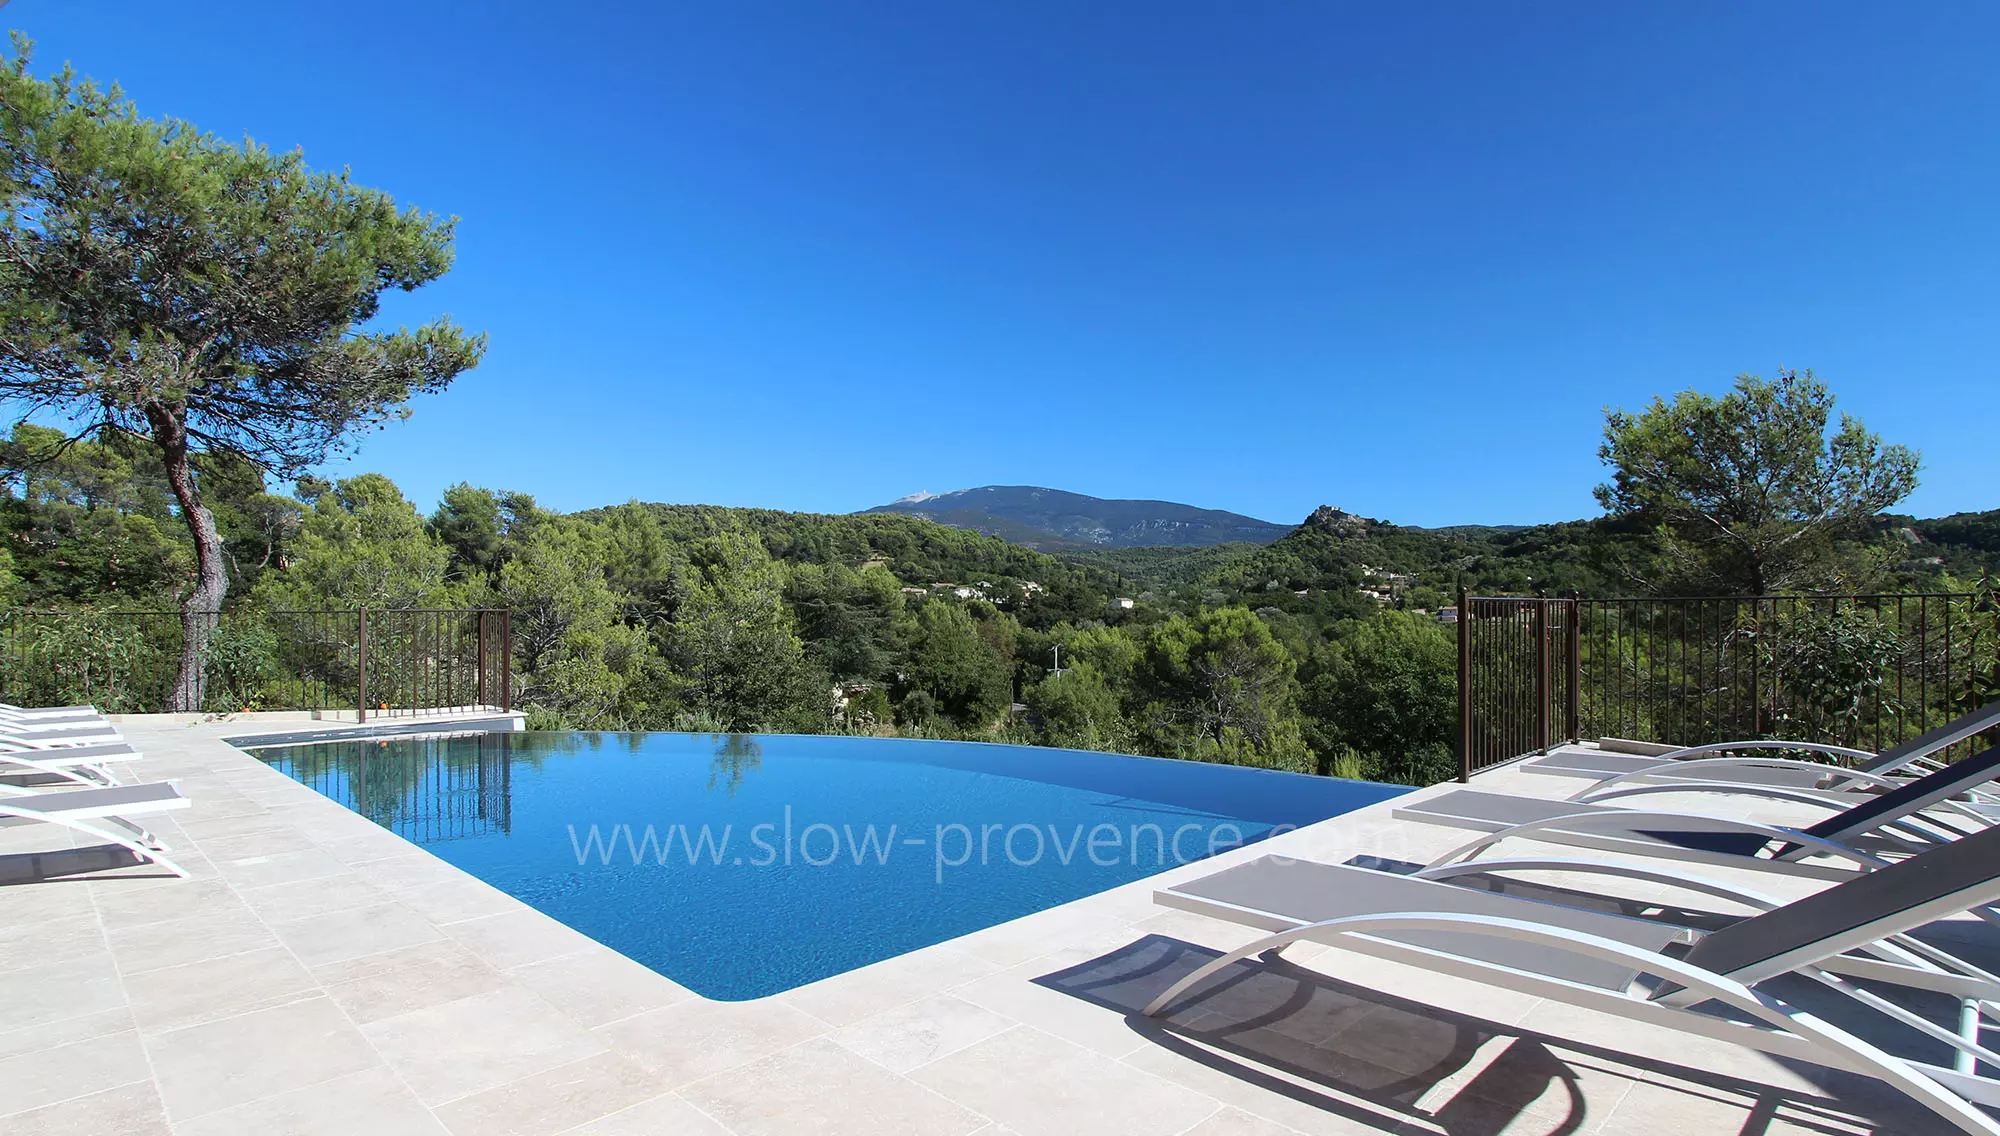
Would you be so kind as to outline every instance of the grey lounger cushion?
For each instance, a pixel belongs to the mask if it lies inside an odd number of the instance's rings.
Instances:
[[[1455,790],[1433,798],[1394,808],[1394,817],[1484,832],[1497,832],[1519,825],[1568,815],[1589,814],[1617,815],[1635,810],[1565,801],[1553,801],[1473,790]],[[1770,842],[1764,836],[1738,831],[1736,823],[1688,814],[1668,827],[1655,822],[1639,823],[1625,833],[1593,827],[1588,834],[1593,845],[1645,855],[1658,853],[1663,846],[1731,856],[1752,857]],[[1561,840],[1562,829],[1549,829],[1530,838]]]
[[[0,712],[0,721],[25,727],[48,728],[85,725],[94,726],[110,726],[108,720],[93,712],[26,714]]]
[[[1266,857],[1157,892],[1156,902],[1198,912],[1210,911],[1215,904],[1278,916],[1271,929],[1338,918],[1393,913],[1453,913],[1524,920],[1610,938],[1647,951],[1658,951],[1683,937],[1684,931],[1661,923],[1546,903],[1373,870],[1274,857]],[[1622,992],[1638,973],[1630,967],[1567,954],[1555,955],[1540,947],[1489,937],[1426,932],[1380,936],[1421,947]]]
[[[139,760],[143,755],[124,741],[48,749],[12,750],[0,750],[0,766],[4,766],[11,757],[46,765],[65,766]]]
[[[111,818],[145,814],[186,806],[192,802],[172,784],[165,781],[130,785],[44,792],[14,796],[0,796],[0,808],[17,808],[74,819]],[[16,825],[40,822],[37,817],[0,817],[0,825]]]

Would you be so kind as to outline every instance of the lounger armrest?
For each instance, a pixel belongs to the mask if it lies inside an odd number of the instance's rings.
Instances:
[[[1595,809],[1591,811],[1538,818],[1485,834],[1440,856],[1424,866],[1428,869],[1471,860],[1488,847],[1510,838],[1533,839],[1536,832],[1555,829],[1587,834],[1592,829],[1610,832],[1631,831],[1638,825],[1655,824],[1670,828],[1700,821],[1705,831],[1728,832],[1762,836],[1768,841],[1850,861],[1865,871],[1889,865],[1889,860],[1832,840],[1798,830],[1727,818],[1693,817],[1684,813],[1613,809]]]
[[[1765,769],[1788,770],[1819,774],[1823,780],[1849,781],[1873,787],[1890,788],[1901,783],[1895,778],[1820,762],[1795,759],[1756,757],[1735,758],[1721,757],[1660,761],[1646,767],[1608,777],[1581,793],[1592,793],[1627,782],[1638,782],[1663,774],[1681,777],[1692,771],[1721,772],[1733,769]],[[1572,799],[1583,799],[1580,794]]]
[[[1870,760],[1880,756],[1872,752],[1825,743],[1776,739],[1751,739],[1686,747],[1658,756],[1661,761],[1685,760],[1707,754],[1717,754],[1758,749],[1798,750],[1852,758],[1859,760]]]
[[[1571,798],[1574,803],[1600,804],[1614,798],[1645,795],[1691,793],[1712,793],[1763,798],[1813,806],[1837,813],[1855,807],[1856,801],[1839,799],[1822,791],[1730,782],[1685,781],[1658,784],[1628,785],[1612,787],[1594,786]]]

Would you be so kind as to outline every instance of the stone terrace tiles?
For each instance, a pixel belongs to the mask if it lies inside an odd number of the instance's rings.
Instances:
[[[148,756],[128,772],[178,780],[196,804],[157,826],[195,879],[151,878],[144,866],[0,887],[0,1130],[12,1136],[51,1134],[512,1133],[587,1136],[971,1133],[1233,1136],[1367,1132],[1485,1134],[1715,1132],[1839,1134],[1935,1128],[1874,1083],[1307,944],[1176,1017],[1172,1033],[1135,1023],[1104,980],[1180,943],[1225,950],[1248,940],[1244,931],[1151,904],[1153,886],[1273,850],[1337,862],[1362,854],[1422,861],[1460,841],[1463,834],[1390,820],[1387,804],[763,1000],[712,1003],[512,899],[262,765],[219,739],[274,727],[130,717],[120,728]],[[0,831],[0,882],[63,837],[20,827]],[[1581,783],[1498,769],[1479,787],[1554,797]],[[1743,882],[1768,894],[1787,883],[1762,874]]]

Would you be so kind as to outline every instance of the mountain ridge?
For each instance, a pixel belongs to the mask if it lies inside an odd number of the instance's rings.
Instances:
[[[922,492],[860,512],[904,514],[1000,537],[1035,549],[1159,547],[1197,547],[1236,542],[1267,544],[1282,538],[1294,528],[1227,511],[1152,499],[1108,499],[1037,486],[985,486],[939,493]]]

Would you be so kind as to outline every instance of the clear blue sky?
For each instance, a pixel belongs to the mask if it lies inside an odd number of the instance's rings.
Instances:
[[[1990,3],[1074,3],[1069,0],[589,3],[13,1],[3,18],[38,40],[38,61],[122,81],[144,110],[288,149],[461,222],[457,269],[389,310],[412,322],[442,311],[492,335],[487,361],[339,467],[387,472],[426,508],[455,480],[526,490],[565,510],[637,498],[846,512],[919,490],[1028,482],[1106,496],[1162,497],[1294,523],[1320,502],[1407,523],[1526,522],[1590,515],[1602,408],[1783,366],[1814,367],[1874,430],[1924,451],[1924,486],[1907,507],[1924,515],[2000,506],[1991,449],[2000,342],[2000,4]]]

